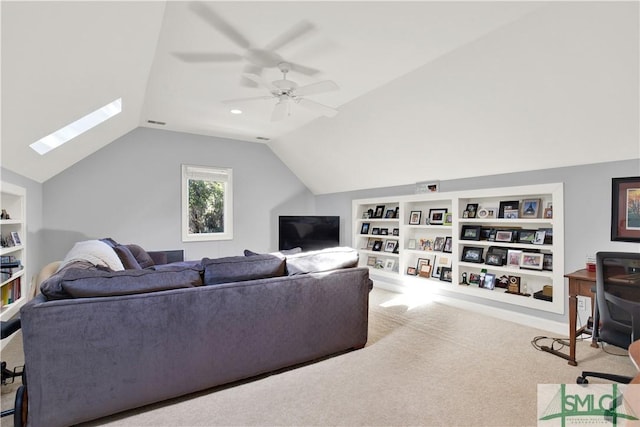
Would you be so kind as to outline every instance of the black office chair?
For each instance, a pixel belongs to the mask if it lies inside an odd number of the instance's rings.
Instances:
[[[616,252],[597,252],[596,257],[596,307],[594,319],[594,336],[598,341],[610,344],[625,349],[634,341],[640,339],[640,253]],[[577,378],[577,384],[588,384],[587,377],[600,378],[625,384],[629,383],[633,379],[630,377],[607,373],[583,371],[581,376]]]

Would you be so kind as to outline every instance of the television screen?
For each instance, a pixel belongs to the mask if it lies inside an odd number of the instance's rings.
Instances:
[[[303,251],[316,250],[331,247],[339,246],[340,242],[340,216],[279,216],[279,250],[285,250],[300,247]]]

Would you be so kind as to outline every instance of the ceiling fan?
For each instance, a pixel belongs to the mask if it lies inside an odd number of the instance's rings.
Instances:
[[[287,74],[291,68],[290,63],[283,62],[277,65],[283,74],[283,78],[269,83],[260,76],[253,74],[246,73],[242,75],[270,91],[270,95],[255,97],[234,99],[221,101],[226,104],[231,104],[239,102],[270,99],[274,98],[278,100],[272,113],[271,120],[276,121],[283,119],[291,114],[292,105],[299,105],[312,111],[328,117],[332,117],[336,115],[338,111],[333,108],[317,102],[305,98],[305,96],[337,90],[339,89],[338,85],[334,82],[330,80],[321,81],[303,86],[299,86],[293,81],[287,79]]]
[[[276,51],[300,38],[315,29],[314,25],[306,21],[301,21],[263,47],[258,47],[254,45],[234,27],[203,2],[196,1],[190,4],[191,9],[206,22],[223,34],[231,41],[243,50],[243,54],[231,53],[191,52],[173,52],[174,56],[186,62],[229,62],[246,61],[247,63],[244,68],[244,73],[260,75],[264,68],[274,68],[280,63],[286,61]],[[316,75],[320,70],[288,61],[289,68],[306,75]],[[243,84],[255,87],[255,82],[250,79],[248,81],[243,78]]]

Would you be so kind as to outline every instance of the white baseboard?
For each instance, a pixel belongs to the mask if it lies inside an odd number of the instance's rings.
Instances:
[[[464,300],[447,295],[443,295],[441,292],[435,291],[432,294],[435,301],[455,307],[509,321],[526,326],[544,330],[555,334],[559,337],[568,337],[569,329],[568,323],[560,322],[546,319],[510,310],[504,309]],[[413,291],[409,288],[400,284],[374,280],[374,287],[398,293],[403,294]]]

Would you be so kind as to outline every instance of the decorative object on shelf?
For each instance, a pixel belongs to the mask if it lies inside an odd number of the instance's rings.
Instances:
[[[520,243],[526,243],[533,244],[533,243],[535,239],[537,230],[525,229],[521,230],[519,230],[517,242]]]
[[[544,212],[543,217],[547,219],[552,219],[553,217],[553,211],[552,202],[548,202],[547,206],[544,210]]]
[[[395,260],[391,259],[387,259],[385,262],[384,270],[393,271],[395,267]]]
[[[21,241],[18,232],[15,231],[10,233],[10,237],[13,243],[13,246],[19,246],[21,245]]]
[[[553,255],[551,254],[546,253],[545,252],[543,260],[543,265],[542,269],[548,271],[553,271]]]
[[[444,223],[444,217],[448,210],[447,208],[437,208],[435,209],[431,209],[429,210],[429,214],[428,223],[432,225],[443,225]]]
[[[375,266],[376,260],[377,260],[376,257],[370,256],[367,259],[367,265],[370,266]]]
[[[521,216],[523,218],[539,218],[541,210],[540,207],[541,203],[541,199],[523,199],[521,206],[522,207]]]
[[[510,293],[519,294],[520,292],[520,288],[521,278],[518,276],[509,276],[508,292]]]
[[[540,253],[525,252],[521,253],[520,268],[529,269],[542,270],[543,266],[544,258],[544,254]]]
[[[476,216],[478,209],[478,203],[468,203],[465,210],[466,214],[466,218],[476,218]]]
[[[611,241],[640,242],[640,177],[628,177],[624,178],[612,178],[611,239]]]
[[[542,228],[538,230],[541,231],[545,231],[544,244],[549,245],[551,245],[553,242],[553,229],[551,228]]]
[[[11,219],[9,213],[5,210],[7,209],[2,209],[0,215],[0,219],[4,220],[8,220]]]
[[[381,259],[377,259],[374,268],[379,269],[384,269],[384,261]]]
[[[424,251],[432,251],[433,249],[433,240],[431,239],[420,239],[420,249]]]
[[[495,288],[495,278],[496,278],[495,274],[490,273],[486,273],[484,277],[484,281],[483,288],[487,289],[492,290]]]
[[[466,262],[479,263],[483,262],[483,247],[476,247],[464,246],[462,254],[462,261]]]
[[[512,230],[496,230],[496,232],[495,236],[493,240],[497,242],[512,242],[513,240],[514,231]]]
[[[367,212],[363,212],[362,219],[369,219],[370,217],[369,213]]]
[[[448,267],[442,267],[440,273],[440,277],[438,278],[442,281],[448,282],[452,282],[452,268]]]
[[[421,220],[422,211],[412,211],[410,212],[409,225],[419,225]]]
[[[376,240],[374,243],[372,250],[375,251],[381,251],[383,242],[380,240]]]
[[[445,238],[445,242],[442,251],[446,253],[452,253],[452,243],[453,241],[451,236],[446,236]]]
[[[502,266],[504,262],[504,257],[502,254],[498,253],[488,253],[486,259],[485,263],[488,265],[498,266]]]
[[[414,250],[416,249],[416,240],[414,239],[409,239],[407,246],[407,249]]]
[[[385,243],[384,251],[387,252],[393,252],[395,249],[397,242],[392,240],[387,240]]]
[[[406,274],[409,275],[413,276],[417,275],[417,272],[415,267],[407,267],[407,269]]]
[[[467,274],[468,273],[464,272],[461,274],[462,280],[459,284],[462,285],[467,285],[468,287],[469,283],[467,281]]]
[[[448,226],[452,225],[453,218],[453,214],[452,212],[448,212],[444,214],[446,215],[445,216],[444,220],[443,225],[448,225]]]
[[[386,228],[380,228],[380,235],[388,235],[388,229]]]
[[[436,251],[442,252],[444,248],[445,242],[445,238],[443,237],[436,237],[433,244],[433,250]]]
[[[420,268],[418,272],[418,273],[420,276],[421,277],[429,278],[433,269],[433,268],[431,265],[427,264],[423,264]]]
[[[367,244],[367,249],[369,250],[373,250],[374,245],[376,240],[372,238],[369,238]]]
[[[481,226],[471,225],[463,225],[462,227],[460,239],[463,240],[480,240],[481,236]]]
[[[435,181],[437,182],[417,182],[416,185],[416,191],[415,189],[416,194],[425,193],[431,193],[438,192],[439,190],[439,182]]]
[[[508,252],[508,248],[502,247],[492,246],[488,248],[487,253],[487,257],[488,259],[489,255],[496,254],[500,257],[502,264],[499,265],[506,265],[506,263]],[[499,264],[495,264],[493,265],[497,265]]]
[[[374,227],[373,229],[372,227],[372,231],[371,234],[374,235],[380,235],[380,228],[378,227]]]
[[[361,227],[360,235],[361,234],[367,234],[369,233],[370,223],[363,223]]]
[[[395,209],[388,209],[385,214],[385,218],[395,218]]]
[[[393,236],[399,236],[399,228],[393,228],[392,233]]]
[[[495,287],[507,289],[509,284],[509,276],[505,275],[504,275],[495,280]]]
[[[373,208],[372,210],[371,208],[367,210],[367,214],[368,214],[367,218],[374,218],[374,213]]]
[[[479,285],[480,281],[480,275],[477,273],[470,273],[469,276],[469,284],[472,285]]]
[[[516,201],[500,201],[498,214],[498,218],[507,218],[511,219],[518,218],[519,206],[519,201],[515,200]]]
[[[546,230],[537,230],[535,233],[534,239],[532,243],[537,245],[541,245],[545,243]]]
[[[522,251],[520,250],[512,249],[508,249],[507,256],[507,266],[512,267],[520,267],[520,261],[522,253]]]
[[[399,218],[399,206],[395,208],[394,218]]]
[[[375,210],[374,217],[375,218],[383,218],[383,216],[385,209],[385,205],[378,205]]]

